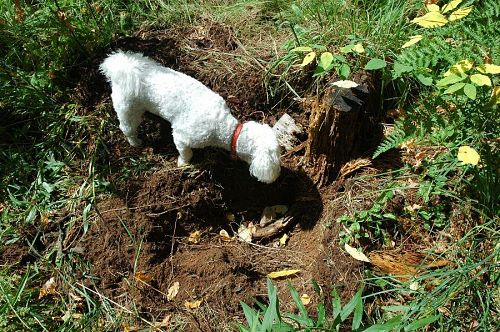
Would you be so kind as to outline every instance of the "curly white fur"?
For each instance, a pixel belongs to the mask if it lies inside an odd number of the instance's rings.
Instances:
[[[120,128],[132,146],[140,146],[141,142],[137,135],[137,129],[142,120],[144,112],[148,111],[165,119],[171,123],[174,143],[179,153],[178,166],[187,165],[192,157],[192,148],[200,148],[212,146],[230,150],[231,140],[238,121],[231,113],[223,98],[192,77],[162,66],[154,61],[137,53],[119,51],[108,56],[100,66],[101,72],[106,76],[112,87],[112,102],[120,123]],[[250,173],[263,183],[273,183],[280,175],[280,147],[275,133],[271,127],[251,121],[244,123],[236,145],[236,152],[239,158],[250,164]]]

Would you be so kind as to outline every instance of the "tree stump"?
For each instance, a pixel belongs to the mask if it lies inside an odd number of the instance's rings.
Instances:
[[[380,85],[372,73],[361,72],[354,76],[352,80],[359,84],[356,88],[346,89],[333,86],[326,89],[323,95],[309,100],[304,106],[311,111],[305,157],[314,181],[318,185],[322,185],[336,179],[342,166],[349,161],[368,153],[370,149],[374,147],[380,139],[381,129],[378,123],[380,116]]]

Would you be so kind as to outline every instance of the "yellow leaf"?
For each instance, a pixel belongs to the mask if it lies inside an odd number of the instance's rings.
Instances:
[[[477,69],[480,72],[484,74],[499,74],[500,72],[500,67],[499,65],[489,64],[485,64],[478,66]]]
[[[458,62],[454,65],[446,72],[442,75],[446,77],[452,74],[459,74],[464,73],[472,68],[474,64],[471,60],[462,60]]]
[[[364,53],[365,51],[364,47],[363,47],[362,43],[358,43],[353,46],[352,50],[358,53]]]
[[[448,21],[445,16],[444,16],[439,12],[429,12],[423,16],[413,19],[412,22],[417,24],[425,28],[433,28],[441,26],[443,26],[448,23]]]
[[[289,238],[290,237],[286,234],[285,234],[280,238],[279,243],[279,245],[283,247],[284,246],[285,246]]]
[[[500,86],[495,86],[492,90],[492,94],[490,103],[495,104],[500,104]]]
[[[306,294],[302,294],[300,298],[301,301],[304,306],[305,304],[305,306],[309,304],[311,300],[309,296]]]
[[[198,231],[192,232],[189,236],[187,240],[188,240],[188,242],[196,244],[200,242],[201,237],[201,233],[198,229]]]
[[[472,148],[469,146],[461,146],[458,151],[457,159],[462,162],[462,165],[468,164],[472,165],[476,165],[480,162],[480,157],[476,150]]]
[[[301,66],[306,66],[311,63],[315,59],[316,55],[316,53],[315,52],[311,52],[307,54],[306,54],[302,62]]]
[[[186,301],[184,304],[184,306],[188,309],[195,309],[199,307],[203,301],[203,299],[198,299],[200,300],[190,301]]]
[[[463,0],[451,0],[449,3],[443,6],[442,11],[443,14],[448,12],[456,8]]]
[[[366,255],[356,249],[352,247],[348,244],[346,243],[344,247],[347,253],[353,257],[355,259],[359,261],[370,262],[370,261]]]
[[[434,4],[429,4],[427,5],[426,6],[428,11],[431,12],[438,12],[440,11],[440,7],[438,5]]]
[[[53,295],[57,294],[56,285],[57,287],[56,282],[54,277],[52,277],[47,281],[46,281],[40,290],[39,295],[39,299],[49,295]]]
[[[452,13],[451,14],[448,19],[449,19],[450,22],[453,21],[464,18],[465,17],[472,11],[473,7],[474,6],[470,6],[466,7],[458,9]]]
[[[491,86],[492,84],[490,79],[488,76],[481,74],[474,74],[470,76],[470,78],[471,82],[478,86],[482,86],[486,85],[487,86]]]
[[[171,287],[170,286],[167,292],[167,300],[170,301],[174,299],[178,293],[180,285],[179,282],[176,281],[176,283],[175,281]]]
[[[284,277],[296,274],[301,271],[298,269],[292,269],[288,270],[283,270],[269,273],[267,276],[268,278],[273,279]]]
[[[402,48],[406,48],[415,44],[419,42],[423,37],[422,35],[414,35],[416,36],[411,36],[409,41],[408,41],[400,47]]]

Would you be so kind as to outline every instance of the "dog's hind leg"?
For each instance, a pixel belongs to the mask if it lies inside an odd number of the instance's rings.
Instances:
[[[173,137],[174,143],[179,153],[178,161],[177,163],[179,167],[187,165],[190,161],[193,155],[192,149],[185,143],[180,139],[180,135],[174,131],[173,133]]]
[[[117,114],[119,121],[119,127],[126,137],[131,146],[137,147],[142,145],[142,140],[138,139],[137,131],[138,127],[142,121],[145,110],[133,106],[131,103],[124,99],[120,99],[112,95],[113,102],[114,108]]]

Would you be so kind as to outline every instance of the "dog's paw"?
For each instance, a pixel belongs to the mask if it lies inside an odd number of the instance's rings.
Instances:
[[[179,156],[177,160],[177,166],[179,167],[183,167],[189,165],[189,161],[187,161]]]

